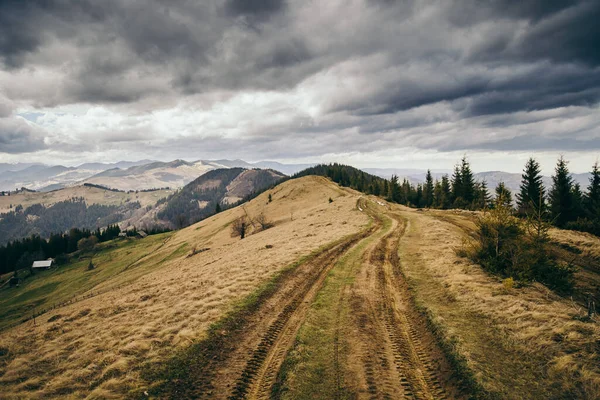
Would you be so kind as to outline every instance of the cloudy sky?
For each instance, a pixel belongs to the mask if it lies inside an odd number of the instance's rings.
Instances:
[[[548,173],[560,153],[566,155],[574,172],[585,172],[600,155],[600,1],[532,0],[446,0],[442,1],[378,0],[0,0],[0,162],[41,162],[70,165],[91,161],[233,158],[295,162],[340,161],[363,167],[450,168],[465,153],[477,170],[520,171],[526,158],[534,154]]]

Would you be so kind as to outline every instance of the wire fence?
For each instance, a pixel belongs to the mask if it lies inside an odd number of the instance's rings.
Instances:
[[[63,302],[55,303],[50,307],[35,310],[28,316],[26,316],[0,329],[0,331],[8,330],[24,324],[31,321],[35,324],[37,324],[35,319],[53,310],[77,303],[90,298],[94,297],[129,286],[130,283],[126,283],[100,290],[91,291],[83,295],[77,296]]]

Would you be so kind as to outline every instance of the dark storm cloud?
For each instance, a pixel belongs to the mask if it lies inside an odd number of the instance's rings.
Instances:
[[[577,62],[592,66],[600,66],[600,48],[597,44],[600,37],[600,2],[594,0],[580,1],[541,2],[531,1],[519,2],[515,0],[514,5],[512,1],[498,2],[492,2],[493,7],[471,3],[466,6],[470,9],[483,8],[479,19],[467,21],[471,24],[495,18],[511,19],[528,23],[524,31],[514,30],[500,37],[496,37],[470,56],[473,60],[503,61],[501,60],[526,61],[547,60],[570,63]],[[461,14],[460,19],[469,18]]]
[[[0,0],[0,58],[8,68],[18,68],[24,65],[26,55],[39,49],[46,42],[45,33],[49,32],[60,38],[65,38],[78,33],[78,27],[92,23],[98,23],[104,21],[113,8],[112,1],[108,0],[102,3],[82,0]]]
[[[285,0],[227,0],[225,7],[228,13],[234,16],[238,16],[242,15],[247,16],[252,16],[260,18],[266,18],[271,15],[279,12],[285,7]]]
[[[0,102],[0,116],[9,116],[17,103],[50,106],[80,103],[122,105],[156,108],[173,106],[178,100],[209,93],[290,92],[299,87],[311,102],[318,103],[319,124],[298,128],[294,118],[266,132],[304,141],[307,133],[339,132],[343,136],[353,127],[359,133],[352,139],[364,146],[362,136],[371,136],[369,147],[379,143],[374,137],[396,131],[420,145],[449,150],[449,146],[433,139],[429,125],[448,123],[489,127],[510,127],[515,121],[511,114],[577,107],[597,113],[600,93],[600,1],[516,0],[457,0],[449,1],[369,0],[318,2],[295,0],[209,0],[198,2],[187,0],[0,0],[0,86],[8,93],[6,102]],[[535,142],[490,135],[488,139],[458,145],[494,149],[533,147]],[[563,138],[557,136],[538,148],[567,146]],[[41,141],[29,141],[25,132],[23,142],[9,148],[25,148]],[[427,108],[439,114],[425,115],[413,110]],[[4,143],[17,143],[14,135],[4,135]],[[587,146],[598,147],[597,141],[579,140]],[[421,134],[412,130],[423,126]],[[309,145],[305,151],[318,151]]]
[[[456,151],[468,149],[487,150],[514,151],[556,150],[567,151],[578,151],[595,150],[600,149],[600,138],[575,137],[571,135],[569,137],[549,138],[545,138],[541,141],[539,137],[532,135],[527,135],[523,136],[515,137],[492,142],[482,143],[475,145],[471,145],[468,143],[446,143],[440,146],[441,151]]]
[[[44,149],[47,147],[44,142],[44,137],[41,131],[37,128],[32,127],[23,120],[19,118],[0,118],[0,153],[9,153],[14,154],[31,152]]]
[[[472,98],[470,105],[466,107],[465,114],[470,116],[509,113],[521,111],[529,111],[549,109],[572,106],[592,106],[600,101],[600,69],[589,69],[570,65],[564,66],[557,66],[543,65],[522,75],[501,83],[488,85],[487,90],[481,92]]]

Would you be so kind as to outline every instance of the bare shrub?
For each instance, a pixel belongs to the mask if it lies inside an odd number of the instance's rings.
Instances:
[[[270,228],[273,227],[273,223],[269,221],[262,211],[254,220],[260,227],[261,230],[265,230]]]
[[[249,225],[245,216],[242,216],[234,220],[231,226],[231,236],[234,237],[240,237],[240,239],[244,239],[247,233],[248,229],[248,225]]]

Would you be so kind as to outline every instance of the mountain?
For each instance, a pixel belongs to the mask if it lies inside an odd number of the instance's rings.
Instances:
[[[235,167],[249,168],[253,168],[272,169],[283,173],[290,176],[307,168],[314,166],[316,164],[286,164],[273,161],[262,161],[251,163],[239,159],[233,160],[228,160],[223,159],[219,160],[213,160],[205,161],[211,163],[215,163],[232,168]]]
[[[181,160],[175,160],[171,162],[154,162],[125,169],[116,168],[103,171],[88,178],[84,182],[91,183],[123,190],[140,190],[164,187],[178,188],[184,186],[203,174],[211,170],[225,168],[242,168],[251,169],[258,168],[275,170],[287,175],[293,174],[312,165],[310,164],[285,164],[269,161],[250,163],[239,159],[233,160],[221,159],[217,160],[200,160],[193,162]]]
[[[117,168],[122,169],[126,169],[131,167],[143,165],[152,163],[157,161],[153,160],[141,160],[134,162],[126,161],[122,161],[114,163],[85,163],[78,166],[76,168],[81,170],[102,171]]]
[[[99,163],[88,163],[80,165],[76,167],[67,167],[60,165],[51,166],[43,164],[0,164],[0,190],[7,191],[23,187],[40,191],[50,191],[74,185],[102,171],[113,168],[128,168],[132,166],[144,165],[153,162],[149,160],[144,160],[136,162],[129,162],[127,161],[109,164]]]
[[[59,165],[53,166],[48,166],[41,164],[35,164],[23,169],[12,171],[7,171],[0,173],[0,190],[5,191],[23,187],[36,190],[48,185],[53,184],[66,182],[71,180],[75,181],[82,175],[78,175],[76,168],[71,168]]]
[[[272,169],[290,176],[316,164],[288,164],[272,161],[247,162],[240,159],[231,160],[225,159],[216,160],[200,160],[192,162],[177,160],[166,162],[149,160],[133,161],[122,161],[114,163],[85,163],[76,167],[52,166],[36,163],[0,164],[0,191],[7,191],[22,187],[45,192],[86,183],[90,183],[121,190],[144,190],[163,187],[180,188],[210,170],[222,168],[255,168]],[[401,181],[406,178],[413,184],[424,183],[427,170],[400,168],[362,168],[365,172],[387,179],[396,174]],[[514,192],[519,188],[521,178],[520,173],[510,173],[499,171],[487,171],[474,174],[477,180],[485,179],[492,191],[501,180]],[[572,174],[575,181],[584,189],[588,186],[589,173]],[[452,175],[452,170],[432,170],[433,179],[439,179],[445,174]],[[544,185],[551,187],[551,177],[544,177]]]
[[[479,181],[485,180],[490,191],[493,191],[500,182],[504,182],[507,187],[511,190],[513,194],[517,193],[519,190],[522,178],[521,173],[510,173],[499,171],[488,171],[474,174],[475,179]],[[581,173],[579,174],[570,174],[575,182],[580,184],[581,188],[584,193],[589,183],[590,173]],[[552,178],[548,176],[543,176],[543,183],[547,191],[552,187]]]
[[[239,203],[253,194],[258,193],[285,178],[284,174],[273,170],[251,169],[236,168],[216,169],[208,172],[188,184],[169,198],[157,213],[157,219],[164,222],[173,227],[182,227],[201,220],[214,213],[217,205],[223,208]]]
[[[271,161],[259,161],[261,162],[251,163],[254,168],[258,167],[259,168],[273,169],[283,173],[290,176],[303,170],[311,167],[317,164],[285,164],[277,162]]]
[[[401,181],[405,178],[409,180],[412,183],[420,183],[425,182],[426,170],[417,169],[395,168],[363,168],[364,171],[369,173],[373,175],[379,176],[386,179],[390,179],[392,175],[398,176],[400,181]],[[441,178],[442,175],[447,174],[451,175],[452,171],[450,170],[432,170],[432,176]]]
[[[213,162],[201,161],[193,162],[189,162],[182,160],[177,160],[169,162],[154,162],[147,164],[130,167],[126,169],[115,168],[104,171],[94,175],[84,180],[84,182],[122,190],[145,190],[155,188],[161,188],[165,187],[176,188],[182,187],[208,171],[219,168],[226,168],[227,166]]]
[[[12,172],[20,171],[27,168],[31,167],[32,166],[41,165],[43,164],[35,163],[17,163],[13,164],[9,163],[0,163],[0,174],[9,171],[14,171]]]

